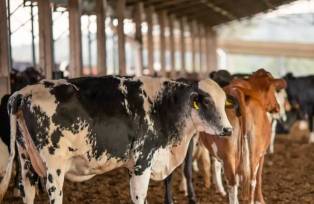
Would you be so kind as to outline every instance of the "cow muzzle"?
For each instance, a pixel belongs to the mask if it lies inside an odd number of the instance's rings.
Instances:
[[[233,128],[231,127],[224,127],[219,135],[220,136],[231,136],[233,131]]]

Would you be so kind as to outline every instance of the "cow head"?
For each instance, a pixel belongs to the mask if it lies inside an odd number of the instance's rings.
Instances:
[[[275,79],[270,73],[263,69],[259,69],[259,70],[255,72],[246,80],[238,79],[240,80],[233,80],[232,84],[240,88],[246,96],[253,98],[260,102],[260,103],[264,108],[266,111],[271,113],[275,112],[279,112],[280,108],[275,95],[276,91],[286,88],[286,84],[285,80],[281,79]]]
[[[198,84],[198,92],[191,93],[190,100],[190,104],[192,107],[192,120],[196,128],[200,132],[205,132],[208,134],[213,135],[226,136],[230,136],[232,132],[232,127],[228,119],[226,114],[225,109],[226,96],[223,90],[213,81],[209,79],[201,80]]]

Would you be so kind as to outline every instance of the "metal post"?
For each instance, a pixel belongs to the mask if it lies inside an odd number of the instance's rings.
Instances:
[[[51,79],[52,77],[52,73],[54,65],[53,52],[53,44],[52,39],[53,41],[52,24],[52,13],[49,1],[38,1],[38,9],[39,31],[39,50],[40,50],[39,54],[40,58],[39,63],[40,61],[40,67],[42,68],[47,79]]]
[[[169,30],[170,46],[171,63],[171,77],[175,77],[176,73],[176,60],[175,51],[176,53],[175,45],[174,28],[174,24],[175,18],[174,20],[174,15],[170,15],[169,18]]]
[[[162,76],[165,76],[166,72],[166,61],[165,52],[166,48],[165,35],[166,13],[165,11],[161,11],[158,16],[159,17],[160,33],[160,64],[161,68],[160,72]]]
[[[33,67],[36,67],[36,59],[35,44],[34,26],[34,20],[33,7],[33,3],[32,1],[30,7],[31,23],[31,29],[32,47],[31,45],[32,51],[32,59]]]
[[[119,74],[122,75],[126,75],[126,62],[125,43],[124,25],[124,21],[123,23],[125,17],[124,12],[125,14],[125,0],[117,0],[117,11],[118,25],[117,29],[118,35],[118,42],[119,60]]]
[[[88,55],[88,63],[89,71],[91,74],[92,68],[92,48],[91,46],[92,42],[90,28],[91,21],[90,23],[90,18],[88,15],[87,31],[88,31],[87,35],[88,41],[87,39]]]
[[[147,43],[148,61],[148,66],[149,74],[152,75],[154,74],[154,49],[153,32],[153,11],[154,13],[153,7],[149,6],[146,10],[147,31]]]
[[[78,0],[70,0],[68,1],[69,7],[69,31],[70,51],[70,65],[69,69],[70,73],[70,77],[80,77],[82,74],[82,49],[81,28],[81,14],[79,2]]]
[[[100,75],[106,75],[107,73],[107,64],[106,45],[106,28],[105,24],[106,16],[107,0],[97,0],[96,2],[97,28],[97,73]]]
[[[186,74],[186,63],[185,59],[186,55],[185,56],[186,49],[185,51],[186,47],[185,42],[186,44],[185,35],[185,20],[186,19],[182,18],[180,20],[180,40],[181,48],[180,46],[181,50],[181,74],[184,75]]]
[[[0,0],[0,20],[1,18],[0,22],[0,63],[0,97],[2,97],[2,95],[10,93],[10,66],[9,55],[8,34],[8,26],[6,5],[6,1],[2,0],[1,2]]]

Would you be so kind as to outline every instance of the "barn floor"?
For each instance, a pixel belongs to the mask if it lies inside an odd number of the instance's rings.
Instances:
[[[266,161],[264,172],[264,182],[263,191],[267,203],[288,203],[292,204],[301,203],[314,203],[314,144],[308,145],[306,139],[301,137],[295,138],[291,138],[287,136],[281,136],[277,138],[274,155],[268,155]],[[80,203],[85,204],[97,204],[112,203],[116,204],[123,203],[130,203],[127,170],[121,169],[102,176],[98,176],[87,182],[81,183],[74,183],[66,182],[65,186],[64,201],[65,204]],[[194,176],[194,183],[196,187],[196,192],[200,203],[226,203],[227,199],[215,192],[214,185],[210,190],[205,189],[201,174],[197,172]],[[148,196],[148,200],[150,204],[163,203],[163,182],[155,182],[151,181]],[[182,204],[187,203],[183,193],[178,191],[180,179],[179,172],[177,171],[174,178],[174,198],[176,203]],[[6,196],[5,204],[22,204],[21,199],[13,199],[11,192]],[[42,195],[36,199],[37,203],[48,203],[46,195]]]

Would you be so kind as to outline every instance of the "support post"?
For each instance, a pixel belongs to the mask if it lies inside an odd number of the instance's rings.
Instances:
[[[205,31],[204,37],[205,41],[204,46],[205,44],[204,48],[205,46],[205,55],[206,65],[206,69],[204,71],[205,73],[209,72],[210,63],[209,48],[209,30],[208,26],[205,25],[204,28],[204,33]]]
[[[106,49],[106,29],[105,24],[106,16],[107,0],[96,0],[96,7],[97,27],[97,74],[100,75],[106,75],[107,73],[107,68],[106,64],[107,60]]]
[[[53,43],[52,22],[52,13],[49,1],[38,1],[38,9],[39,31],[39,61],[40,67],[43,71],[46,78],[48,79],[52,79],[52,72],[54,68],[53,49]]]
[[[202,28],[200,24],[197,25],[198,31],[198,40],[199,44],[198,48],[199,56],[199,68],[198,72],[199,76],[201,76],[203,71],[203,59],[202,44],[202,39],[203,37],[202,32]]]
[[[192,72],[193,74],[196,70],[196,43],[195,44],[196,40],[195,41],[196,37],[196,34],[195,23],[196,22],[192,21],[190,23],[190,31],[191,45],[192,61]]]
[[[33,7],[33,3],[32,1],[30,7],[31,23],[31,36],[32,40],[31,43],[32,47],[31,45],[32,57],[32,61],[34,68],[36,65],[36,58],[35,43],[34,27],[34,18],[33,9],[34,5]]]
[[[169,18],[169,32],[170,44],[170,48],[171,64],[171,72],[170,76],[174,78],[176,77],[176,60],[175,51],[176,53],[175,45],[174,28],[174,23],[175,19],[174,15],[170,15]]]
[[[122,75],[126,75],[126,61],[125,44],[124,25],[125,9],[125,0],[117,0],[117,7],[116,9],[118,21],[118,25],[117,29],[118,35],[118,52],[119,58],[118,56],[119,62],[119,74]]]
[[[166,74],[166,40],[165,35],[166,17],[166,11],[162,10],[159,14],[158,16],[160,29],[160,68],[161,66],[160,72],[161,76],[165,76]]]
[[[181,18],[179,24],[180,22],[180,43],[181,47],[180,45],[181,51],[181,75],[183,75],[183,77],[186,73],[186,63],[185,59],[186,55],[185,51],[186,47],[185,32],[185,19],[183,18]]]
[[[212,29],[210,27],[208,35],[209,41],[209,45],[208,43],[209,49],[209,63],[208,72],[212,71],[217,69],[217,39],[216,32]]]
[[[70,65],[69,69],[70,73],[70,77],[80,77],[82,74],[82,49],[81,28],[81,12],[78,0],[68,0],[69,20],[69,30],[70,52]]]
[[[9,50],[9,46],[8,41],[9,39],[8,34],[8,26],[7,15],[6,2],[5,0],[1,0],[0,3],[0,54],[0,97],[1,97],[5,94],[9,94],[10,92],[10,69]]]
[[[137,66],[138,64],[137,71],[138,75],[142,75],[143,73],[143,45],[142,26],[142,15],[144,12],[144,6],[143,2],[137,2],[134,9],[134,13],[133,16],[135,24],[135,39],[138,46],[137,47],[137,59],[138,61]]]
[[[154,11],[152,6],[150,6],[146,8],[146,12],[147,30],[147,43],[148,61],[148,66],[149,74],[152,75],[154,74],[154,52],[153,29],[153,13]]]

